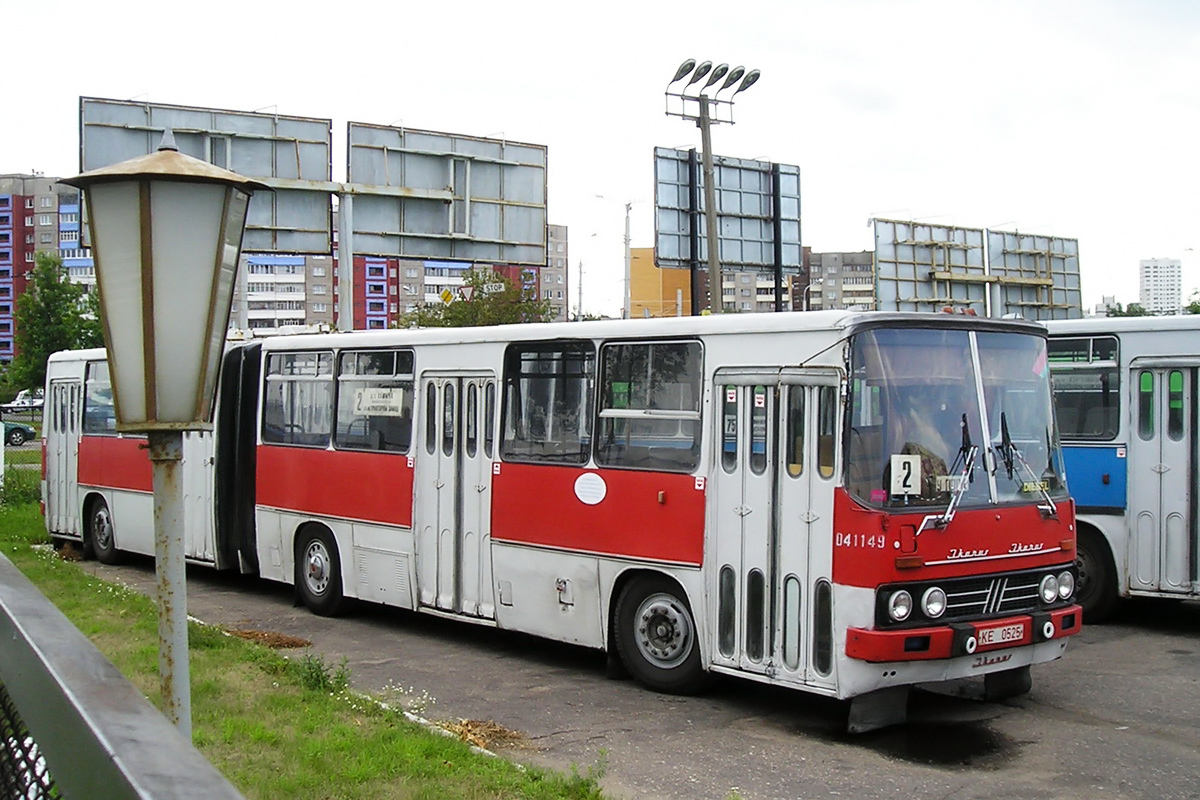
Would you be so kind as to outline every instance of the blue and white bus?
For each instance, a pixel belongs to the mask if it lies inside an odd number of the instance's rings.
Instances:
[[[1137,596],[1173,598],[1199,598],[1200,516],[1197,511],[1200,470],[1200,315],[1172,317],[1098,318],[1046,322],[1050,332],[1049,351],[1058,421],[1071,493],[1078,507],[1078,598],[1089,620],[1100,620],[1112,613],[1121,598]]]

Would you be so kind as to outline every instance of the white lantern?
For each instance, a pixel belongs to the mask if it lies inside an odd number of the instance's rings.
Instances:
[[[118,432],[211,429],[213,394],[226,331],[250,194],[265,185],[178,152],[168,130],[163,146],[155,153],[95,170],[61,182],[81,188],[85,195],[110,368]]]

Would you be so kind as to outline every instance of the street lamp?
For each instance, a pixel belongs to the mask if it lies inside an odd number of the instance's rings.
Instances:
[[[630,218],[632,202],[624,202],[625,216],[624,241],[624,280],[623,319],[631,318],[632,309],[631,286],[631,251]],[[611,200],[603,195],[597,194],[596,198],[604,200]]]
[[[756,83],[761,74],[756,68],[747,72],[741,65],[730,69],[728,64],[720,64],[714,69],[708,60],[697,65],[694,59],[687,59],[680,66],[666,88],[666,112],[668,116],[677,116],[694,121],[701,130],[708,271],[710,288],[710,313],[720,313],[723,309],[723,291],[719,258],[719,244],[715,186],[710,129],[712,123],[733,123],[733,97]],[[706,76],[709,80],[693,95],[687,94],[688,89]],[[740,81],[728,99],[718,99],[719,94]],[[710,97],[704,93],[723,78],[725,82]],[[690,75],[683,88],[675,92],[671,91],[671,87]],[[672,98],[676,101],[678,110],[672,110]],[[722,117],[722,109],[728,112]]]
[[[158,582],[160,674],[167,715],[190,742],[191,729],[181,483],[179,474],[184,430],[211,430],[213,394],[229,318],[233,286],[250,195],[265,185],[178,152],[169,128],[157,152],[61,181],[83,190],[87,206],[118,432],[147,432],[153,471],[156,573]]]

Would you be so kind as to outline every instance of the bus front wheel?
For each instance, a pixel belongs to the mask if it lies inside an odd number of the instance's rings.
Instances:
[[[87,543],[90,547],[91,552],[102,564],[113,565],[119,563],[121,555],[115,544],[115,530],[109,508],[103,499],[95,499],[89,508],[87,527]]]
[[[677,585],[662,575],[638,577],[624,587],[617,602],[615,642],[622,661],[629,673],[652,690],[674,694],[691,694],[703,688],[708,680],[701,664],[696,624],[689,605]]]
[[[337,616],[342,610],[344,598],[342,588],[340,560],[335,542],[327,530],[320,528],[311,528],[302,532],[298,540],[295,579],[305,605],[315,614],[328,617]]]
[[[1083,608],[1085,622],[1100,622],[1110,617],[1116,608],[1118,600],[1114,563],[1105,538],[1090,528],[1080,527],[1077,537],[1076,566],[1078,574],[1076,590],[1076,601]]]

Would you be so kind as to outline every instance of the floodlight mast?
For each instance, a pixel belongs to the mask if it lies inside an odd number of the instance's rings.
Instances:
[[[667,116],[677,116],[694,121],[701,130],[707,257],[709,281],[709,313],[717,314],[723,312],[723,285],[721,276],[715,183],[710,129],[713,122],[733,124],[733,97],[753,85],[762,74],[756,68],[747,72],[741,65],[731,69],[723,62],[714,69],[710,60],[697,64],[694,59],[687,59],[679,67],[666,89]],[[726,100],[718,99],[718,95],[735,84],[740,78],[741,84]],[[707,82],[692,95],[687,94],[687,89],[707,77]],[[689,75],[692,75],[682,89],[673,93],[670,88]],[[704,93],[723,78],[725,82],[710,96]],[[672,98],[677,99],[679,111],[671,111]],[[722,118],[720,112],[721,105],[728,108],[727,118]],[[696,307],[695,281],[693,280],[693,314]],[[715,105],[718,112],[714,115],[711,108]],[[696,111],[689,111],[693,103]]]

